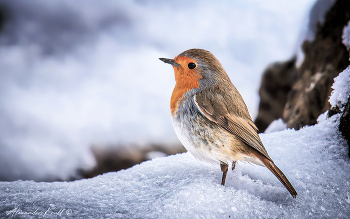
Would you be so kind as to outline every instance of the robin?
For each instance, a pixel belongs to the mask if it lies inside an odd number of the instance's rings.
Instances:
[[[267,167],[279,180],[286,188],[295,199],[297,196],[297,192],[282,171],[276,166],[271,158],[268,154],[258,134],[258,130],[251,118],[245,103],[239,92],[232,83],[220,62],[208,51],[201,49],[191,49],[183,52],[173,59],[160,58],[160,60],[173,66],[175,74],[176,84],[171,97],[170,105],[173,124],[176,133],[179,139],[186,149],[198,159],[215,164],[219,164],[223,173],[221,185],[225,185],[229,164],[232,163],[232,171],[235,167],[236,161],[245,161]]]

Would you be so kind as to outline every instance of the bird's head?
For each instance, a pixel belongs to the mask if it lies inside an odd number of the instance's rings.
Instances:
[[[206,89],[209,89],[216,85],[219,85],[226,82],[230,80],[227,75],[220,62],[208,51],[201,49],[191,49],[183,52],[177,56],[174,59],[162,58],[159,59],[164,62],[172,65],[174,69],[175,75],[176,84],[172,94],[170,106],[172,115],[176,112],[180,102],[181,98],[186,93],[191,90],[196,89],[196,92],[200,92]]]
[[[201,49],[190,49],[183,52],[177,56],[173,59],[164,58],[160,58],[160,60],[173,66],[175,74],[175,78],[177,85],[181,85],[186,86],[190,88],[197,88],[199,87],[204,88],[218,83],[223,80],[229,80],[227,75],[220,62],[216,59],[214,55],[208,51]]]

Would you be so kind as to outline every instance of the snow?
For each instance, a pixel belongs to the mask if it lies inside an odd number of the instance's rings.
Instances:
[[[348,146],[337,130],[339,115],[334,116],[314,126],[305,128],[298,131],[288,130],[260,135],[271,157],[287,176],[299,194],[297,199],[293,199],[285,188],[267,168],[238,162],[235,171],[229,171],[225,187],[220,185],[221,175],[220,168],[196,160],[188,153],[180,154],[145,162],[126,170],[108,173],[91,179],[85,179],[72,182],[57,182],[49,183],[29,181],[0,182],[0,218],[14,217],[23,218],[31,218],[31,214],[41,215],[50,218],[57,218],[57,214],[62,217],[97,218],[274,218],[347,218],[350,213],[350,159],[347,154]]]
[[[240,1],[192,1],[190,5],[187,1],[112,1],[106,0],[96,1],[78,0],[74,1],[10,0],[0,0],[0,4],[10,10],[11,18],[1,31],[0,40],[0,167],[0,180],[32,179],[37,180],[65,180],[75,177],[78,169],[86,170],[96,165],[90,149],[91,145],[168,145],[179,144],[170,121],[169,100],[175,83],[172,68],[159,61],[159,57],[172,58],[186,49],[201,48],[211,51],[222,63],[234,83],[244,98],[253,118],[257,115],[258,97],[258,89],[262,72],[269,63],[290,58],[293,53],[299,30],[304,17],[314,0],[283,1],[273,0],[266,4],[258,0]]]
[[[159,151],[150,151],[152,152],[148,152],[146,155],[147,160],[151,160],[156,158],[165,157],[168,155],[164,153]]]
[[[270,133],[280,131],[287,129],[287,124],[285,124],[281,118],[277,120],[274,120],[268,127],[265,131],[264,133]]]
[[[317,121],[317,123],[319,123],[327,119],[328,114],[328,110],[318,116]]]
[[[334,77],[334,82],[332,86],[333,90],[330,98],[329,101],[332,107],[334,107],[338,106],[340,109],[344,107],[347,102],[348,99],[350,94],[350,66],[349,66],[335,78]]]

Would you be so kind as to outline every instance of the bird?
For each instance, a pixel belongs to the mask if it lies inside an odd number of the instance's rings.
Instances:
[[[222,172],[222,178],[221,185],[225,185],[229,165],[231,164],[234,171],[237,161],[243,161],[267,167],[278,179],[295,199],[298,195],[293,186],[283,172],[277,167],[265,148],[259,136],[257,127],[252,120],[245,103],[239,92],[233,84],[223,67],[216,57],[209,51],[195,48],[187,50],[177,55],[174,59],[164,58],[158,58],[165,63],[171,64],[174,70],[176,83],[171,96],[170,107],[173,125],[176,134],[180,141],[189,152],[197,159],[217,165],[219,164]]]

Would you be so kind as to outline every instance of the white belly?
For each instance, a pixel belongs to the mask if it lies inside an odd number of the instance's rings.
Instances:
[[[181,124],[181,123],[174,120],[173,119],[173,124],[175,132],[177,136],[185,148],[196,158],[202,161],[208,162],[214,164],[218,164],[221,162],[227,163],[231,163],[235,160],[227,154],[220,150],[220,149],[213,145],[210,151],[208,145],[208,144],[200,140],[200,136],[197,136],[191,132],[185,124]],[[225,141],[226,137],[222,138],[221,137],[221,141]],[[227,145],[230,142],[226,142]]]
[[[215,165],[222,163],[230,164],[234,161],[238,161],[239,160],[259,165],[264,166],[261,161],[257,159],[244,154],[235,154],[233,156],[222,150],[224,146],[228,146],[232,144],[232,138],[228,137],[226,132],[222,131],[217,139],[218,144],[212,145],[211,150],[207,149],[209,148],[208,144],[201,141],[199,136],[195,136],[186,126],[186,124],[181,124],[180,122],[173,120],[173,124],[175,132],[177,136],[185,148],[197,159],[203,161],[208,162]],[[215,145],[223,145],[223,147],[219,147]]]

